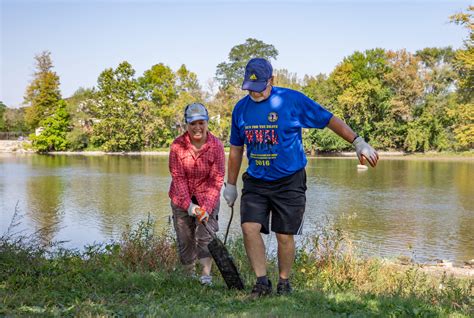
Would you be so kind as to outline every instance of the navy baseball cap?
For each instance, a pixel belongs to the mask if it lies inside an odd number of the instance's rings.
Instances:
[[[208,116],[208,112],[206,108],[203,104],[197,103],[193,103],[188,105],[185,109],[185,119],[186,123],[190,123],[194,121],[200,120],[204,120],[208,121],[209,117]]]
[[[242,86],[242,90],[248,90],[258,92],[262,92],[266,87],[269,79],[272,77],[273,69],[269,61],[263,58],[252,58],[247,64],[245,70],[244,80]]]

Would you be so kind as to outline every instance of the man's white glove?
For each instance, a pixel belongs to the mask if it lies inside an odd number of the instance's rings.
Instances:
[[[189,216],[194,217],[195,217],[196,213],[195,215],[195,210],[196,208],[200,208],[199,206],[194,204],[194,203],[191,202],[189,206],[187,211]]]
[[[354,140],[353,144],[355,147],[356,152],[359,160],[361,164],[364,164],[365,159],[367,159],[369,163],[372,167],[375,167],[379,158],[378,154],[377,153],[363,138],[359,136]]]
[[[235,204],[234,203],[238,196],[236,186],[231,184],[226,184],[225,187],[223,195],[229,207],[231,207]]]

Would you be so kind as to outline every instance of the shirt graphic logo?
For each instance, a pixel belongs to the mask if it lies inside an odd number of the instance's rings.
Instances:
[[[249,129],[245,130],[245,134],[248,144],[246,144],[254,150],[261,151],[261,150],[268,151],[272,151],[274,146],[279,145],[277,133],[275,129]]]
[[[257,80],[257,76],[254,74],[253,74],[248,78],[253,81]]]
[[[268,120],[271,122],[276,122],[278,119],[278,114],[275,112],[270,112],[268,115]]]

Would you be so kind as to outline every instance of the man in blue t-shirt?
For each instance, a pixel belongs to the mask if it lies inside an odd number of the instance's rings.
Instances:
[[[242,89],[249,93],[237,103],[232,114],[231,143],[228,165],[228,178],[224,196],[229,206],[233,206],[237,196],[236,184],[242,160],[245,143],[249,166],[242,177],[243,184],[240,213],[245,247],[257,280],[251,295],[257,297],[272,293],[272,285],[266,274],[265,248],[261,233],[268,234],[271,213],[271,230],[276,233],[278,245],[279,280],[277,287],[277,294],[289,294],[292,289],[288,279],[295,256],[295,244],[293,235],[301,233],[306,200],[306,178],[305,167],[307,162],[302,141],[302,128],[329,128],[342,138],[353,144],[361,164],[367,160],[372,167],[376,166],[378,159],[377,152],[340,119],[303,94],[293,90],[273,86],[273,68],[267,60],[260,58],[254,58],[249,61],[246,67]]]

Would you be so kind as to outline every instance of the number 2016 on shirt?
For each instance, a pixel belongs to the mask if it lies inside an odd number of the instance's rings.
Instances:
[[[255,162],[256,165],[259,166],[270,166],[270,160],[260,160],[256,159]]]

